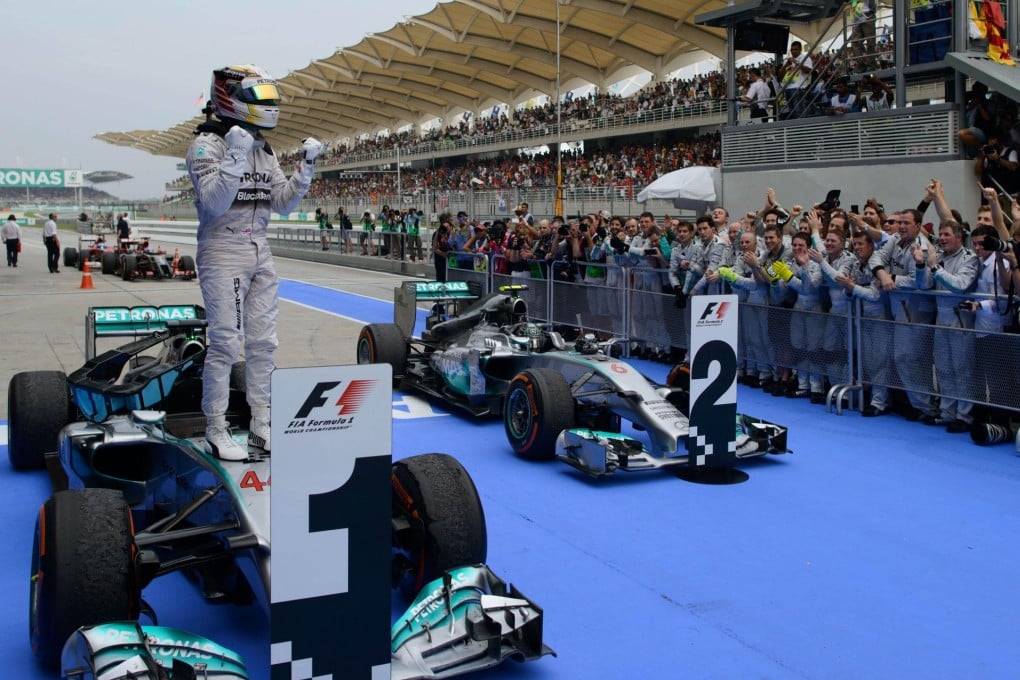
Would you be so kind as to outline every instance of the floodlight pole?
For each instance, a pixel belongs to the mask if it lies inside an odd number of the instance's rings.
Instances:
[[[554,0],[556,5],[556,101],[557,123],[557,177],[555,207],[555,215],[563,215],[563,202],[564,198],[563,189],[562,162],[562,127],[561,116],[562,110],[560,56],[561,56],[560,37],[561,32],[560,17],[560,0]]]

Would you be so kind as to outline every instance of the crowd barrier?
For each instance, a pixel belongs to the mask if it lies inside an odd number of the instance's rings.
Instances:
[[[867,318],[859,305],[851,305],[849,314],[803,310],[742,302],[739,307],[739,363],[748,372],[787,368],[832,385],[828,395],[830,407],[841,413],[842,396],[848,396],[851,406],[859,408],[864,387],[882,387],[1020,412],[1020,365],[1012,358],[1020,355],[1020,334],[974,330],[974,315],[958,308],[960,301],[988,298],[1003,312],[1008,301],[1003,296],[959,295],[936,291],[894,292],[892,304],[915,312],[899,314],[910,322],[894,319],[890,305],[883,318]],[[567,277],[563,263],[535,261],[516,273],[502,255],[482,256],[456,252],[449,257],[447,279],[477,281],[487,294],[508,283],[527,283],[529,290],[523,293],[533,318],[542,322],[574,326],[619,338],[624,354],[629,356],[632,342],[643,347],[687,349],[688,316],[675,307],[673,293],[662,292],[667,279],[665,270],[587,262]],[[408,235],[398,232],[364,232],[360,228],[328,231],[331,244],[339,244],[348,234],[355,254],[359,254],[363,234],[367,252],[380,257],[411,259]],[[317,228],[270,225],[269,237],[279,243],[317,249],[322,232]],[[194,237],[194,222],[137,224],[144,233],[177,243]],[[430,230],[421,229],[422,257],[431,263]],[[936,309],[958,327],[937,325]]]
[[[864,390],[880,387],[1015,411],[1020,411],[1020,335],[974,329],[974,314],[958,309],[960,301],[993,299],[1001,310],[1007,305],[1005,298],[973,293],[958,295],[937,291],[894,292],[891,303],[930,310],[926,313],[915,312],[907,321],[894,319],[889,307],[881,318],[865,317],[861,303],[854,302],[846,314],[740,302],[738,362],[748,375],[772,373],[788,368],[807,378],[813,392],[821,384],[830,386],[826,394],[829,409],[842,414],[844,396],[850,408],[862,408]],[[530,316],[538,322],[572,326],[618,338],[625,357],[635,348],[688,349],[688,313],[676,307],[673,293],[663,292],[667,270],[591,263],[583,264],[584,275],[562,276],[563,264],[533,261],[516,273],[501,254],[481,259],[467,253],[453,253],[448,259],[447,280],[476,281],[487,294],[506,284],[527,284],[528,290],[520,294],[528,302]],[[958,327],[937,325],[935,309],[954,310],[948,318]]]
[[[349,229],[342,229],[335,227],[331,230],[322,230],[317,227],[269,227],[268,238],[290,246],[321,246],[323,235],[329,248],[337,248],[344,252],[349,250],[351,254],[384,257],[399,260],[422,260],[431,261],[431,230],[422,226],[418,235],[399,232],[376,230],[365,230],[359,226]]]

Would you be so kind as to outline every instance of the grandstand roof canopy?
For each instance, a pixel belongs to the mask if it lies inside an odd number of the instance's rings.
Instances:
[[[132,176],[119,171],[105,170],[87,172],[84,175],[85,180],[95,184],[132,179]]]
[[[309,135],[328,140],[450,116],[460,110],[479,111],[497,103],[514,104],[536,93],[556,95],[557,7],[556,0],[456,0],[440,3],[425,15],[407,17],[385,32],[370,34],[355,45],[343,48],[277,80],[284,98],[278,127],[265,136],[278,148],[294,149]],[[604,88],[642,69],[659,77],[711,55],[725,57],[725,30],[694,25],[694,15],[727,6],[726,0],[559,0],[560,78],[562,92],[587,82]],[[161,155],[184,157],[201,115],[164,131],[113,132],[96,135],[96,139]]]

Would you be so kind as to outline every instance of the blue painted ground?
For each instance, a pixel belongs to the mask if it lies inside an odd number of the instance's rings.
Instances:
[[[394,456],[441,450],[456,455],[470,471],[483,498],[489,531],[489,563],[546,609],[545,639],[560,655],[533,664],[509,666],[481,677],[518,680],[600,678],[1010,678],[1020,669],[1018,564],[1020,560],[1020,465],[1011,445],[982,449],[965,437],[892,417],[865,419],[853,413],[838,418],[805,401],[776,398],[740,386],[740,410],[789,425],[793,454],[745,464],[751,480],[734,486],[698,486],[662,473],[625,474],[594,482],[560,463],[525,463],[509,453],[500,422],[446,414],[442,406],[394,394]],[[42,474],[15,474],[3,466],[0,479],[9,496],[0,513],[8,537],[0,571],[9,595],[0,605],[0,663],[5,677],[42,678],[30,661],[25,610],[32,520],[48,491]],[[245,654],[256,678],[268,678],[265,623],[258,611],[205,605],[181,579],[170,579],[145,591],[164,621],[211,637]],[[283,298],[364,321],[390,321],[392,308],[386,303],[288,281],[280,287]],[[666,366],[634,362],[660,378]]]

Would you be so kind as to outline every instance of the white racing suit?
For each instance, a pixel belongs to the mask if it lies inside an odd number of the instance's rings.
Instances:
[[[270,379],[274,364],[273,353],[277,347],[278,279],[266,235],[270,212],[287,213],[295,209],[309,188],[313,166],[305,161],[289,180],[285,177],[274,154],[261,135],[256,135],[254,146],[247,154],[228,148],[223,136],[232,124],[213,122],[199,125],[199,134],[189,149],[186,161],[196,194],[195,203],[199,218],[197,258],[201,290],[208,322],[208,348],[204,364],[202,409],[207,418],[225,415],[228,406],[230,370],[239,355],[243,339],[246,365],[247,400],[253,412],[266,410],[270,405]]]

